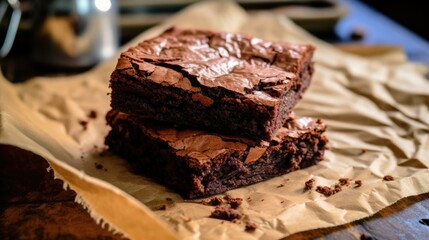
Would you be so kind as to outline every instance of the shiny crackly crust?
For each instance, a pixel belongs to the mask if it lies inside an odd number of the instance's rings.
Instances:
[[[294,87],[299,79],[299,74],[311,60],[314,50],[313,45],[304,45],[265,41],[242,34],[232,33],[217,33],[205,30],[195,30],[171,28],[159,36],[142,42],[136,46],[122,53],[115,71],[123,72],[129,70],[134,70],[134,74],[145,76],[145,79],[164,85],[169,85],[197,93],[201,91],[201,87],[214,88],[219,87],[244,96],[256,103],[271,106],[275,106],[281,99],[281,95],[289,89]],[[206,102],[214,101],[206,98]]]

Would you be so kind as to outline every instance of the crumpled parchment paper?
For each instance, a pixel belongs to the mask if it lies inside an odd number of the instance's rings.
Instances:
[[[325,160],[318,165],[253,185],[230,191],[226,194],[245,199],[240,209],[245,215],[239,224],[208,218],[213,207],[200,204],[194,201],[185,201],[177,194],[145,177],[134,174],[124,160],[106,151],[103,142],[109,128],[105,125],[104,114],[109,110],[108,79],[116,64],[116,58],[105,62],[88,72],[76,76],[53,78],[36,78],[21,84],[12,85],[0,76],[0,143],[14,145],[33,152],[46,158],[56,175],[78,193],[77,200],[85,206],[96,220],[133,239],[276,239],[301,231],[343,224],[369,216],[404,197],[429,192],[429,81],[423,77],[427,70],[422,66],[401,61],[386,61],[375,58],[363,58],[343,52],[311,36],[282,16],[277,16],[270,13],[261,13],[249,16],[231,1],[198,3],[177,14],[165,23],[137,37],[129,46],[159,33],[164,29],[173,25],[177,26],[249,33],[264,39],[315,44],[317,48],[315,56],[316,70],[311,87],[296,108],[297,115],[322,118],[329,125],[327,135],[330,139],[330,150],[326,152]],[[342,177],[362,180],[363,185],[356,189],[352,185],[332,196],[326,197],[312,190],[303,192],[304,182],[314,177],[317,185],[332,186]],[[259,226],[254,232],[244,232],[244,223],[250,219]],[[382,181],[384,175],[393,175],[395,181]],[[92,109],[98,114],[95,119],[88,117]],[[168,205],[168,210],[157,210],[164,204]],[[88,121],[85,129],[80,121]]]

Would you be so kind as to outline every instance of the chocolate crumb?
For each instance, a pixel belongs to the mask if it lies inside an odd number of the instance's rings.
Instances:
[[[173,201],[172,198],[168,197],[165,199],[168,201]]]
[[[210,217],[220,219],[231,221],[235,219],[239,219],[242,217],[242,213],[237,210],[233,209],[228,206],[216,206],[214,211],[211,213]]]
[[[105,94],[108,96],[111,94],[109,93]]]
[[[348,186],[349,186],[351,180],[348,178],[341,178],[337,181],[339,181],[340,185],[345,186],[343,185]]]
[[[165,204],[164,204],[158,209],[161,210],[167,210],[168,208],[169,207]]]
[[[327,186],[317,186],[316,191],[322,194],[326,197],[328,197],[336,193],[335,191],[336,190],[332,188]]]
[[[103,165],[99,163],[95,163],[95,167],[98,169],[103,169]]]
[[[214,197],[208,200],[203,200],[199,203],[206,205],[215,206],[217,206],[223,203],[223,201],[221,197]]]
[[[314,177],[313,179],[312,177],[311,179],[305,182],[305,188],[304,186],[305,191],[311,190],[313,188],[315,181]]]
[[[283,200],[279,203],[284,203],[286,201]]]
[[[342,191],[342,185],[340,184],[335,184],[334,189],[335,193],[337,193],[341,191]]]
[[[360,180],[355,180],[355,184],[356,184],[355,188],[361,187],[362,185],[362,181]]]
[[[278,188],[284,187],[284,184],[281,184],[276,187]]]
[[[385,175],[383,178],[384,181],[393,181],[394,179],[394,177],[390,175]]]
[[[239,224],[241,224],[241,221],[237,220],[239,219],[236,219],[232,220],[232,223]]]
[[[264,201],[264,199],[261,199],[261,201]]]
[[[248,231],[254,231],[257,227],[257,226],[254,222],[248,221],[247,221],[245,226],[245,230]]]
[[[362,233],[360,237],[360,240],[374,240],[376,239],[372,237],[368,235],[367,235],[364,233]]]
[[[97,112],[94,110],[90,110],[90,111],[88,115],[89,118],[93,119],[97,118]]]
[[[231,208],[236,209],[242,204],[243,199],[241,198],[233,198],[227,195],[227,196],[224,197],[224,198],[231,207]]]
[[[82,126],[84,131],[87,130],[88,121],[80,120],[79,119],[79,124]]]

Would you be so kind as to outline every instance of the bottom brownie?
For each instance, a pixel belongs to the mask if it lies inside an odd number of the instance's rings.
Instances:
[[[140,172],[175,190],[186,198],[196,198],[221,193],[228,190],[258,182],[296,170],[313,165],[322,160],[327,141],[323,134],[327,126],[319,120],[315,120],[308,118],[296,118],[292,113],[289,120],[270,142],[263,141],[259,142],[243,138],[221,135],[198,130],[193,130],[170,127],[112,110],[105,116],[112,129],[106,138],[106,143],[112,151],[126,159]]]

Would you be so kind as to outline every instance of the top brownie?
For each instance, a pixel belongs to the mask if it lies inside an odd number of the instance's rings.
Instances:
[[[281,42],[270,42],[238,33],[219,33],[203,30],[186,30],[171,28],[157,37],[144,41],[122,53],[111,77],[112,98],[111,103],[112,108],[118,111],[176,124],[198,127],[218,132],[259,139],[270,140],[286,121],[289,113],[299,100],[309,84],[313,71],[312,56],[315,48],[310,45],[300,45]]]

